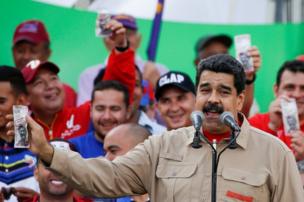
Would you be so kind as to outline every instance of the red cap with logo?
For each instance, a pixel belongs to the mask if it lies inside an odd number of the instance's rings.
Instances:
[[[297,58],[297,60],[304,62],[304,55],[299,55]]]
[[[53,63],[48,61],[44,62],[42,62],[39,60],[32,60],[22,69],[22,73],[25,80],[26,84],[31,83],[35,77],[39,69],[44,68],[48,69],[56,74],[58,74],[60,70],[58,66]]]
[[[28,20],[30,21],[26,21],[18,25],[15,31],[13,39],[13,45],[14,45],[19,42],[24,40],[25,41],[29,41],[29,42],[37,44],[43,42],[50,42],[49,36],[46,29],[44,25],[41,21],[35,20]]]

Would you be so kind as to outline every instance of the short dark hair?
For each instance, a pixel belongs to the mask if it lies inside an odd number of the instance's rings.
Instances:
[[[21,94],[27,94],[26,85],[24,78],[21,72],[21,71],[16,68],[10,66],[2,65],[0,67],[0,82],[9,82],[13,90],[13,93],[17,96],[19,96]]]
[[[227,54],[218,54],[209,57],[205,59],[201,60],[198,66],[198,71],[196,77],[196,87],[199,87],[198,86],[202,72],[206,70],[212,71],[218,73],[225,73],[230,74],[234,76],[234,85],[237,91],[238,96],[245,88],[245,83],[246,79],[244,70],[242,64],[236,60],[236,59],[231,56]]]
[[[93,102],[95,97],[95,92],[97,91],[101,91],[111,89],[118,91],[123,93],[124,98],[124,102],[127,108],[129,105],[129,92],[126,86],[117,81],[113,80],[103,80],[96,83],[98,84],[95,85],[91,95],[91,102]]]
[[[281,82],[281,79],[283,72],[287,70],[287,71],[291,71],[291,72],[295,73],[299,72],[304,73],[304,62],[297,60],[293,60],[291,61],[287,61],[282,64],[284,65],[282,65],[277,73],[276,81],[276,85],[279,86]]]

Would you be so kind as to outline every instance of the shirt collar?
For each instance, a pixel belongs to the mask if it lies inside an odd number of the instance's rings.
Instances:
[[[246,149],[247,147],[248,141],[248,137],[250,126],[250,125],[247,120],[243,114],[239,113],[238,116],[243,120],[242,123],[241,127],[241,131],[239,135],[236,140],[236,142],[241,148]],[[187,141],[187,145],[191,145],[193,141],[195,130],[193,126],[192,126],[190,127],[189,128],[189,133]]]

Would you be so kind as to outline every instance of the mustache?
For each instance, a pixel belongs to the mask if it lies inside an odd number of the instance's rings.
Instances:
[[[203,108],[203,110],[202,110],[204,113],[211,112],[219,113],[220,114],[224,112],[224,109],[222,105],[211,103],[207,103]]]

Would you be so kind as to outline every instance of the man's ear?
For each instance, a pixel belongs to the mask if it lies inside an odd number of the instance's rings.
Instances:
[[[238,95],[237,102],[237,110],[239,113],[242,109],[244,104],[245,98],[245,91],[243,91]]]
[[[127,107],[127,112],[126,117],[127,119],[125,120],[130,120],[131,118],[132,113],[134,108],[135,107],[133,103],[131,104]]]
[[[277,84],[274,84],[273,89],[275,96],[276,97],[278,97],[278,92],[279,88]]]

